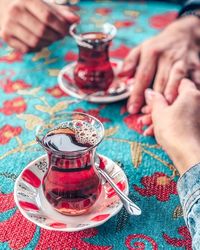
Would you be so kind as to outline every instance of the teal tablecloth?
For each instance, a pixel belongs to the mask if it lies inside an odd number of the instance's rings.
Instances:
[[[75,43],[72,38],[67,38],[38,53],[23,56],[14,52],[4,44],[0,42],[0,214],[0,249],[60,249],[83,250],[112,249],[119,250],[128,249],[132,250],[137,249],[143,250],[160,249],[192,249],[190,235],[185,225],[176,188],[177,177],[174,173],[174,168],[167,156],[156,143],[154,139],[142,136],[142,129],[136,122],[139,115],[129,115],[125,108],[126,101],[107,105],[99,105],[83,102],[77,104],[70,102],[74,99],[61,92],[57,84],[57,74],[61,68],[75,59],[77,51]],[[129,216],[124,209],[117,215],[100,227],[74,233],[68,233],[48,231],[40,228],[25,219],[16,207],[13,200],[13,190],[15,180],[25,166],[30,162],[44,153],[35,143],[34,137],[36,125],[44,119],[49,118],[57,112],[64,110],[72,111],[77,109],[98,117],[105,125],[107,137],[98,149],[100,153],[120,162],[128,178],[130,187],[130,197],[142,208],[142,215],[138,217]],[[159,2],[142,2],[138,3],[108,2],[103,3],[82,1],[79,12],[82,18],[91,22],[113,22],[118,28],[118,34],[113,43],[111,56],[123,59],[131,47],[158,33],[163,28],[175,17],[175,12],[180,8],[176,5]]]

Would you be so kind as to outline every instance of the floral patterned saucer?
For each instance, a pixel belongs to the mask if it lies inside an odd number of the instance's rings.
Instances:
[[[45,229],[61,231],[72,232],[78,231],[98,226],[104,223],[109,219],[120,211],[123,205],[114,191],[107,182],[103,182],[103,188],[100,196],[90,213],[77,216],[66,216],[59,213],[50,205],[44,196],[41,185],[43,177],[46,173],[48,164],[46,154],[28,164],[17,179],[15,184],[14,193],[14,199],[22,215],[35,224]],[[103,162],[104,169],[113,179],[118,186],[124,193],[128,194],[129,190],[127,178],[123,171],[115,162],[104,156],[100,156]]]
[[[82,92],[76,85],[73,78],[74,67],[76,63],[77,62],[66,65],[59,73],[58,78],[58,83],[61,89],[66,93],[73,97],[77,98],[81,100],[86,100],[90,102],[97,103],[110,103],[120,101],[125,99],[129,97],[131,92],[132,86],[127,84],[125,88],[123,85],[124,90],[122,92],[116,93],[110,93],[105,91],[101,91],[93,94],[88,95]],[[111,59],[111,65],[112,65],[115,76],[119,73],[122,66],[122,61],[120,60],[115,59]]]

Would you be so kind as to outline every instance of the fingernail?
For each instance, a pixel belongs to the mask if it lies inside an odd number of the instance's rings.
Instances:
[[[171,94],[167,94],[169,95],[166,95],[166,98],[169,104],[172,104],[173,103],[173,99],[174,99],[172,95]]]
[[[144,136],[148,136],[148,130],[145,130],[143,133]]]
[[[151,102],[154,96],[155,95],[153,90],[148,88],[148,89],[145,90],[145,98],[147,103]]]
[[[130,104],[128,107],[128,112],[132,114],[134,114],[138,113],[138,106],[133,105],[135,104]]]

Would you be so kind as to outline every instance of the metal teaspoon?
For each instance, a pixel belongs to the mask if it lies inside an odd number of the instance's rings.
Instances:
[[[130,215],[139,215],[141,214],[141,210],[134,202],[129,199],[127,195],[123,193],[113,181],[109,175],[102,169],[99,166],[99,157],[97,161],[95,161],[95,166],[97,170],[101,175],[102,176],[107,180],[110,185],[115,191],[121,200],[125,208]]]

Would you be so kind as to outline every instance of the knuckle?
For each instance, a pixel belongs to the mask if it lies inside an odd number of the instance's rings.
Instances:
[[[51,12],[47,10],[45,12],[44,10],[43,17],[44,21],[47,23],[54,21],[53,20],[53,16]]]
[[[30,39],[30,46],[32,47],[36,47],[38,44],[40,39],[38,37],[34,36]]]
[[[46,30],[46,26],[45,25],[41,25],[38,29],[38,33],[39,37],[43,37],[45,34]]]
[[[8,16],[10,17],[14,17],[15,18],[19,16],[21,11],[19,5],[18,7],[17,3],[15,3],[11,5],[8,10]]]

